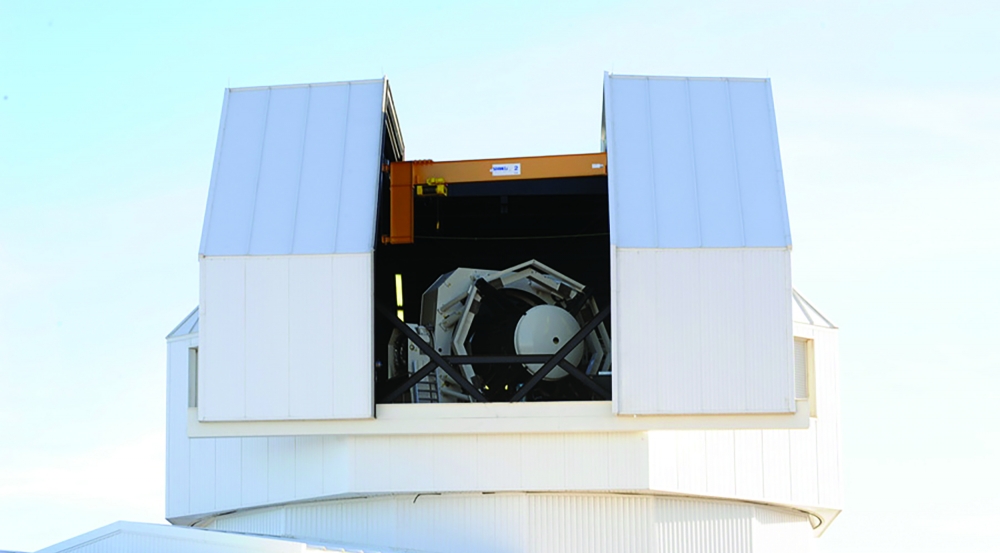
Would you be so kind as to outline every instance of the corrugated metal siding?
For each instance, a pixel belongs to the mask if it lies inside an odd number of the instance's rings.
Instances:
[[[613,349],[615,371],[614,404],[618,414],[669,414],[794,412],[791,311],[790,255],[786,249],[733,249],[618,249],[616,253],[614,318],[616,343]]]
[[[202,327],[199,375],[199,416],[201,420],[270,420],[367,418],[373,416],[372,357],[371,253],[315,256],[205,257],[201,259],[203,290],[200,313]]]
[[[277,536],[289,536],[286,526],[287,513],[285,508],[280,508],[260,509],[239,513],[234,516],[226,516],[215,519],[204,527],[209,529],[260,535]]]
[[[189,491],[192,480],[191,475],[191,464],[190,441],[187,435],[187,424],[188,348],[197,346],[197,335],[187,339],[167,342],[166,428],[166,468],[165,513],[168,518],[191,513]]]
[[[202,255],[261,255],[371,252],[374,248],[375,215],[380,168],[384,107],[387,100],[387,84],[382,80],[311,85],[227,90],[225,99],[200,249]]]
[[[789,430],[789,440],[791,496],[793,503],[801,505],[819,505],[819,500],[818,496],[817,441],[815,426],[807,430]]]
[[[734,442],[735,448],[734,452],[735,492],[736,497],[749,498],[764,498],[763,438],[760,430],[742,430],[734,433]]]
[[[342,494],[496,491],[564,491],[587,490],[627,491],[647,489],[650,470],[646,433],[635,433],[409,436],[222,438],[186,438],[186,422],[171,409],[168,425],[168,455],[167,516],[172,518]]]
[[[838,457],[820,440],[817,421],[813,421],[810,429],[794,430],[678,431],[650,431],[650,488],[660,491],[783,503],[839,508],[840,503],[830,501],[840,499],[833,491],[839,489],[839,477],[829,465]],[[829,494],[821,497],[820,490],[830,490]]]
[[[843,492],[840,427],[839,372],[839,356],[836,330],[814,329],[814,358],[817,381],[816,385],[817,417],[815,421],[817,436],[818,491],[820,504],[840,507],[843,503]]]
[[[359,436],[352,439],[353,455],[351,469],[353,476],[352,491],[359,493],[390,493],[444,491],[510,490],[555,491],[586,489],[595,490],[635,490],[647,487],[648,459],[645,433],[582,433],[578,434],[466,435],[432,436]]]
[[[787,247],[791,244],[770,82],[766,79],[707,79],[608,76],[605,80],[605,127],[611,208],[611,243],[620,247],[653,248],[734,247]]]
[[[446,553],[474,551],[502,553],[513,552],[641,551],[749,553],[771,549],[753,547],[756,542],[769,546],[786,529],[790,539],[799,540],[808,521],[804,514],[731,502],[661,497],[585,494],[446,494],[340,500],[282,507],[285,534],[299,539],[323,540]],[[241,512],[216,518],[209,527],[222,530],[262,533],[275,528],[273,510],[265,518]],[[767,531],[755,536],[758,525],[765,525]]]
[[[238,508],[242,503],[242,475],[240,470],[225,470],[216,472],[215,481],[215,508],[220,510]],[[242,440],[238,438],[225,438],[216,440],[215,449],[215,466],[232,467],[239,467],[242,459]]]
[[[814,538],[810,521],[801,513],[763,507],[756,507],[756,516],[752,522],[753,544],[753,551],[757,552],[778,553],[802,553],[811,550],[810,545]]]
[[[785,502],[791,502],[791,457],[789,430],[762,430],[763,455],[762,456],[764,497],[769,498],[774,501]]]

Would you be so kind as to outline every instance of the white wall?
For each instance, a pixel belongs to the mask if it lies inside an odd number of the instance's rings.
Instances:
[[[372,254],[201,257],[199,401],[199,421],[369,418],[374,416],[371,283]]]
[[[309,499],[360,494],[499,491],[566,492],[634,492],[649,491],[747,499],[837,510],[842,504],[840,458],[836,330],[795,323],[795,336],[814,339],[817,415],[806,430],[707,430],[538,434],[388,435],[213,438],[187,438],[187,349],[198,345],[197,334],[168,341],[167,517],[172,519]]]
[[[840,509],[842,505],[842,479],[840,463],[838,368],[836,330],[795,324],[795,336],[815,340],[815,361],[817,416],[811,419],[809,429],[773,430],[719,430],[649,431],[650,467],[650,485],[652,489],[665,491]]]
[[[791,304],[790,251],[781,248],[673,249],[613,248],[612,284],[613,304],[613,407],[617,414],[693,414],[782,413],[795,411]]]

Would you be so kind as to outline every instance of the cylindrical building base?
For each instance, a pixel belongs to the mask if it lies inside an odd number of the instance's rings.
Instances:
[[[361,548],[392,548],[442,553],[625,552],[719,553],[806,552],[813,534],[808,515],[797,511],[742,502],[644,495],[527,493],[465,493],[453,494],[399,495],[320,501],[235,512],[206,521],[209,529],[300,539],[305,541],[356,544]]]

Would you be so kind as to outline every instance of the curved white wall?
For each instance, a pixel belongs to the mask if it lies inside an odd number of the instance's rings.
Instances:
[[[508,553],[601,551],[610,553],[622,551],[697,553],[806,552],[813,533],[808,516],[800,512],[744,503],[635,495],[498,493],[384,496],[310,503],[219,516],[205,526],[217,530],[286,537],[296,539],[446,553]]]

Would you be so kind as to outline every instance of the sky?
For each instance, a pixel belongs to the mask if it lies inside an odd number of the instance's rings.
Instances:
[[[771,78],[794,247],[793,284],[839,326],[846,509],[816,545],[821,552],[1000,551],[1000,416],[994,405],[1000,380],[1000,103],[1000,7],[994,2],[521,2],[456,2],[92,3],[0,2],[0,549],[32,551],[118,520],[164,521],[165,336],[198,302],[198,248],[224,88],[389,77],[409,158],[453,159],[591,152],[599,149],[603,73]]]

